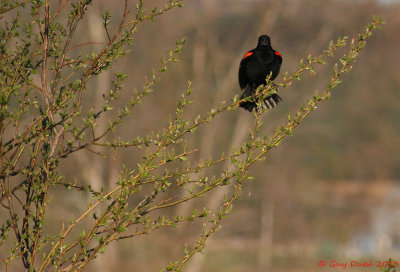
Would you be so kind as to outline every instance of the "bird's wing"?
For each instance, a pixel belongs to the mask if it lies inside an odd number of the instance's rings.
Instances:
[[[281,64],[282,64],[283,57],[282,57],[281,53],[277,52],[279,51],[274,50],[274,53],[278,58]]]
[[[249,80],[247,76],[246,70],[246,66],[249,60],[252,58],[254,53],[252,49],[251,51],[248,51],[243,57],[240,63],[239,70],[239,84],[241,89],[243,90],[249,84]]]

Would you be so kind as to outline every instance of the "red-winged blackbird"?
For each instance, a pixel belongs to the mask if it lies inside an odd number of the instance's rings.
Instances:
[[[243,92],[240,99],[253,95],[258,86],[266,83],[266,79],[270,74],[272,72],[270,80],[274,80],[278,75],[282,61],[282,56],[279,52],[272,49],[270,39],[268,35],[263,35],[258,38],[258,43],[256,48],[247,52],[242,58],[239,69],[239,85]],[[272,94],[265,99],[264,103],[267,109],[273,108],[282,99],[276,94]],[[240,102],[240,106],[251,112],[258,105],[253,101]]]

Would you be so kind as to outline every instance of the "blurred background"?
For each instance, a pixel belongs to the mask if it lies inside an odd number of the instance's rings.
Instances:
[[[152,94],[144,99],[144,103],[136,108],[129,124],[120,128],[118,135],[125,139],[154,132],[166,125],[188,80],[192,81],[194,103],[186,111],[188,118],[209,110],[224,100],[228,100],[240,92],[237,80],[239,62],[245,52],[255,47],[259,34],[269,34],[273,47],[284,56],[278,83],[284,71],[296,71],[300,58],[306,58],[308,54],[317,55],[339,36],[354,36],[361,32],[374,15],[383,15],[384,29],[374,33],[351,73],[344,76],[342,84],[333,91],[330,101],[324,103],[278,148],[269,153],[267,160],[252,167],[250,175],[256,178],[245,184],[241,199],[236,203],[233,214],[222,223],[222,230],[211,237],[204,252],[194,257],[184,269],[189,272],[200,271],[336,271],[340,268],[318,267],[320,260],[345,262],[370,260],[381,261],[400,256],[400,121],[400,15],[400,5],[397,1],[291,0],[260,1],[250,0],[204,0],[183,2],[185,6],[158,18],[156,22],[140,25],[131,53],[119,62],[113,71],[123,71],[129,75],[124,94],[128,99],[134,87],[140,88],[152,69],[158,69],[162,55],[175,46],[176,40],[186,37],[187,43],[178,63],[171,65]],[[201,232],[201,224],[192,223],[171,229],[166,229],[138,239],[125,240],[111,246],[90,268],[94,271],[158,271],[169,262],[181,258],[186,243],[190,246]],[[217,157],[223,151],[227,152],[247,139],[247,129],[253,125],[253,118],[245,111],[239,109],[233,112],[226,112],[198,131],[191,144],[200,149],[195,160]],[[114,187],[122,163],[133,166],[141,159],[134,150],[126,150],[102,160],[89,153],[81,153],[70,160],[70,168],[65,169],[66,177],[97,186]],[[316,91],[324,89],[332,72],[332,60],[318,68],[315,76],[306,75],[303,80],[280,92],[284,102],[263,116],[267,133],[272,134],[273,128],[286,121],[286,114],[296,112]],[[107,7],[116,19],[122,8],[122,1],[97,1],[89,10],[87,22],[80,25],[82,41],[106,41],[106,35],[102,27],[100,15]],[[214,209],[226,191],[220,191],[200,203],[189,203],[168,212],[172,215],[190,213],[191,209],[205,206]],[[101,92],[107,89],[111,80],[110,73],[102,75],[92,86]],[[76,201],[64,205],[65,213],[74,209],[83,198],[77,195]],[[160,4],[164,1],[150,1],[149,7]],[[91,93],[93,106],[98,98]],[[339,51],[337,57],[343,56],[344,51]],[[358,271],[369,269],[360,267]]]
[[[204,112],[240,93],[237,76],[240,60],[245,52],[255,47],[260,34],[269,34],[273,48],[283,55],[280,79],[285,71],[294,72],[301,58],[318,55],[338,36],[354,36],[361,33],[374,15],[382,15],[386,24],[370,38],[352,72],[343,77],[343,83],[333,91],[331,99],[322,105],[278,148],[272,150],[266,160],[255,165],[249,173],[256,179],[245,183],[242,198],[235,204],[233,214],[222,223],[222,230],[211,237],[203,253],[196,256],[187,264],[184,271],[234,272],[239,271],[337,271],[342,269],[328,267],[331,260],[342,262],[396,259],[400,256],[400,105],[400,5],[399,1],[293,0],[203,0],[184,2],[184,6],[158,18],[156,22],[140,24],[131,52],[110,71],[91,83],[90,104],[95,106],[102,100],[99,94],[111,87],[112,72],[123,71],[129,75],[123,95],[129,99],[134,87],[140,88],[153,69],[158,69],[162,55],[175,46],[176,40],[186,37],[187,42],[178,63],[171,65],[151,95],[144,99],[144,103],[136,108],[128,124],[119,129],[118,135],[125,139],[149,134],[168,124],[169,116],[173,116],[176,104],[188,80],[192,81],[194,103],[187,110],[188,118]],[[90,266],[89,271],[159,271],[167,264],[182,257],[185,244],[191,245],[201,233],[201,224],[194,223],[160,231],[137,239],[127,239],[114,244]],[[240,109],[224,113],[198,132],[190,143],[200,149],[194,161],[217,156],[223,151],[227,152],[247,139],[247,131],[254,121],[249,113]],[[100,160],[91,153],[80,152],[68,160],[61,170],[67,179],[100,187],[113,188],[123,163],[133,167],[141,157],[129,149]],[[302,81],[280,91],[282,104],[263,115],[266,133],[271,134],[276,126],[285,122],[287,113],[295,113],[316,91],[324,89],[332,72],[332,60],[317,69],[317,75],[305,75]],[[89,7],[88,16],[78,29],[82,34],[73,43],[104,42],[107,38],[101,23],[101,15],[107,7],[116,19],[121,12],[123,1],[108,1],[102,0]],[[48,221],[63,214],[67,218],[83,209],[87,200],[77,193],[67,199],[59,198]],[[226,192],[218,191],[201,203],[189,203],[168,212],[172,215],[190,213],[191,209],[205,205],[212,209]],[[379,268],[361,268],[351,271],[379,271]],[[149,6],[160,5],[164,1],[149,1]],[[321,259],[329,263],[324,268],[318,266]],[[109,26],[116,29],[116,20]],[[339,51],[338,58],[345,52]]]

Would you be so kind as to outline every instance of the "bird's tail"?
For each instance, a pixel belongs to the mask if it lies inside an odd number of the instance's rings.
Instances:
[[[277,105],[282,99],[281,98],[278,94],[271,94],[270,96],[266,97],[264,101],[263,102],[263,107],[268,108],[266,109],[271,109]],[[256,101],[252,100],[248,100],[250,101],[240,102],[239,106],[249,111],[250,112],[252,112],[255,107],[257,111],[257,105]],[[243,90],[243,92],[240,98],[241,99],[254,95],[253,90],[249,85]]]

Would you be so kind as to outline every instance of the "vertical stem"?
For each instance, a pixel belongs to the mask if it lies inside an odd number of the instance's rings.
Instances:
[[[43,34],[43,60],[41,78],[42,88],[42,92],[48,109],[50,109],[50,99],[47,88],[47,53],[49,40],[48,36],[49,22],[49,8],[50,0],[47,0],[45,6],[45,24]]]
[[[272,252],[273,234],[274,209],[274,205],[270,199],[269,200],[268,194],[264,194],[266,197],[262,199],[261,211],[260,218],[260,232],[258,254],[258,259],[259,271],[265,271],[270,268]]]

